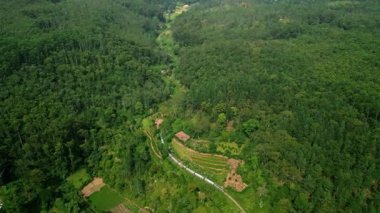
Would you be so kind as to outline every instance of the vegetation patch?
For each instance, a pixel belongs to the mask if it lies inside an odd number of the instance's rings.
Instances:
[[[356,7],[360,5],[360,2],[358,1],[332,1],[327,3],[328,7],[330,7],[332,9],[347,9]]]
[[[240,155],[242,148],[243,147],[239,147],[237,143],[233,142],[221,142],[217,144],[217,152],[222,153],[220,154],[233,155]]]
[[[87,182],[91,180],[91,178],[89,174],[88,175],[86,168],[85,170],[84,168],[77,171],[68,177],[67,180],[69,182],[76,188],[79,189],[83,187]]]
[[[209,149],[210,142],[208,140],[192,139],[191,139],[188,144],[189,146],[190,147],[198,151],[208,151]]]
[[[92,194],[89,198],[90,203],[95,207],[95,209],[101,212],[108,210],[118,205],[124,201],[124,198],[119,194],[108,186],[106,185],[99,191]]]
[[[190,6],[186,4],[185,5],[177,6],[175,11],[173,13],[169,14],[167,14],[167,16],[169,20],[173,20],[180,15],[185,12],[189,10],[190,8]]]
[[[154,135],[154,128],[153,124],[154,124],[153,120],[150,118],[146,118],[142,120],[143,130],[145,134],[148,138],[148,143],[150,147],[152,152],[157,158],[162,159],[162,156],[159,149],[157,145],[157,141]]]

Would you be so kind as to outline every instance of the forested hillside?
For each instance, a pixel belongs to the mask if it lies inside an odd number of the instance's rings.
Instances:
[[[347,1],[339,0],[51,0],[0,0],[0,212],[97,212],[92,198],[85,197],[80,191],[94,176],[104,179],[108,193],[117,195],[115,203],[132,202],[137,211],[168,212],[235,212],[240,211],[225,195],[229,194],[248,212],[379,212],[380,206],[380,2],[376,0]],[[242,163],[232,170],[240,175],[245,185],[242,191],[238,192],[226,186],[219,191],[204,181],[191,175],[167,158],[169,152],[187,150],[181,155],[200,163],[207,168],[221,170],[212,160],[223,159],[223,175],[229,171],[227,162],[232,158]],[[185,131],[192,138],[186,143],[176,142],[174,148],[169,144],[178,131]],[[222,183],[224,176],[213,179],[205,168],[201,174],[216,182]],[[76,175],[86,177],[78,183],[73,183]],[[153,124],[158,117],[163,123],[159,128]],[[175,12],[184,5],[183,15]],[[113,196],[108,196],[104,200],[112,202]]]
[[[356,1],[259,1],[211,1],[201,1],[187,13],[177,19],[172,28],[174,39],[181,45],[178,49],[179,65],[174,74],[189,90],[182,104],[182,118],[176,122],[189,132],[217,141],[210,148],[210,152],[215,152],[215,146],[220,142],[230,141],[241,144],[244,148],[240,156],[246,163],[242,171],[260,195],[270,202],[272,211],[309,212],[377,212],[380,208],[380,191],[379,186],[380,166],[380,72],[379,68],[380,46],[380,2],[374,0]],[[234,132],[223,130],[228,121],[233,121]],[[204,126],[200,129],[193,125],[200,121]]]
[[[92,176],[103,171],[106,179],[117,173],[119,179],[136,175],[143,172],[149,164],[150,159],[138,129],[142,118],[160,102],[167,98],[170,92],[156,70],[155,66],[166,61],[168,57],[156,48],[155,39],[163,22],[163,13],[175,5],[170,1],[76,0],[53,1],[41,0],[22,0],[8,1],[2,0],[0,4],[0,156],[0,186],[4,185],[0,197],[7,212],[17,212],[49,210],[53,205],[65,212],[77,212],[86,208],[86,204],[77,191],[64,181],[66,177],[80,167],[88,167]],[[124,152],[126,157],[121,160],[121,166],[133,165],[122,173],[120,168],[114,168],[110,163],[108,154],[115,143],[120,143],[116,150]],[[118,183],[118,178],[112,178],[112,184]],[[58,205],[54,204],[56,198],[60,198]]]

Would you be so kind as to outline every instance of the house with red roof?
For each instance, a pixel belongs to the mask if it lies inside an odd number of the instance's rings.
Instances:
[[[179,132],[174,135],[180,140],[184,142],[188,141],[190,138],[191,137],[184,132],[182,131]]]
[[[160,126],[164,120],[160,118],[161,119],[156,119],[155,121],[156,127],[158,130]]]

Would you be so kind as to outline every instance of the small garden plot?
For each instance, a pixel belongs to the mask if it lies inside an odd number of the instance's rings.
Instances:
[[[94,193],[89,197],[89,201],[90,203],[97,211],[102,212],[109,210],[117,206],[122,203],[123,203],[124,199],[120,194],[113,190],[108,186],[106,185],[99,191]]]
[[[226,154],[239,155],[241,153],[242,147],[240,147],[234,142],[222,142],[217,144],[217,152],[219,153]]]
[[[77,189],[81,189],[85,184],[91,180],[91,178],[89,174],[87,173],[86,169],[80,169],[68,177],[67,180],[69,182]]]

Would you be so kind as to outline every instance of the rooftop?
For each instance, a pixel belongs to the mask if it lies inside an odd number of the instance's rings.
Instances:
[[[176,135],[176,137],[184,142],[185,142],[190,139],[190,136],[185,133],[186,132],[181,131],[177,133],[176,133],[175,137]]]
[[[160,118],[155,120],[156,128],[158,129],[163,122],[164,120]]]

